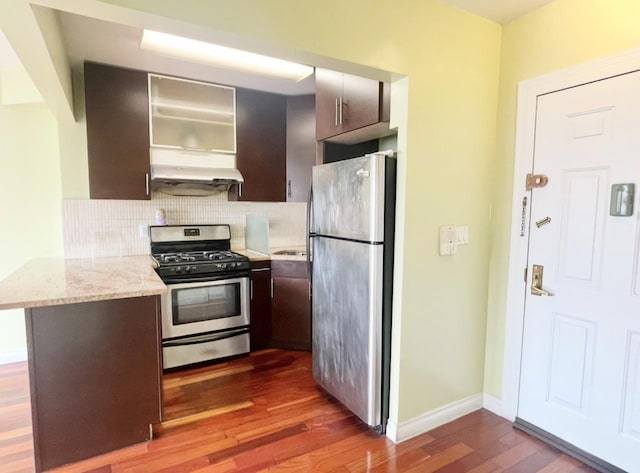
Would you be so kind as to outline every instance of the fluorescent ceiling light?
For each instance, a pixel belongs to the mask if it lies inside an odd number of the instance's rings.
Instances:
[[[299,81],[313,73],[313,67],[258,54],[201,41],[144,29],[140,46],[141,49],[190,61],[204,63],[220,67],[273,76]]]

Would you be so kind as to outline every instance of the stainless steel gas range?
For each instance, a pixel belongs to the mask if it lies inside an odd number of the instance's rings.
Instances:
[[[156,271],[168,288],[168,292],[162,296],[161,304],[163,349],[163,365],[166,369],[249,353],[250,294],[249,281],[249,261],[247,257],[230,251],[230,227],[226,225],[206,225],[184,226],[150,226],[151,253],[157,264]]]

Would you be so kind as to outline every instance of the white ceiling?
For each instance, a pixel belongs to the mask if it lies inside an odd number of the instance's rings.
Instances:
[[[518,17],[536,9],[554,0],[443,0],[444,2],[458,7],[501,24],[506,23]]]
[[[248,88],[288,95],[314,94],[315,86],[313,75],[299,82],[240,72],[179,60],[140,50],[139,45],[142,31],[136,28],[65,12],[58,11],[69,59],[74,69],[81,70],[83,62],[86,60],[130,68],[233,86]]]

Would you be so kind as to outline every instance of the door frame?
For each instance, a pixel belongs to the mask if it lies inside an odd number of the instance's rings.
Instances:
[[[531,191],[525,191],[526,176],[533,168],[535,129],[537,97],[541,95],[631,72],[640,69],[640,48],[628,51],[557,71],[542,76],[518,82],[515,155],[512,194],[509,260],[502,387],[502,397],[499,413],[512,421],[517,417],[519,394],[525,308],[525,300],[527,285],[523,281],[524,272],[528,262]],[[522,218],[522,203],[525,196],[527,200],[524,233],[521,228]]]

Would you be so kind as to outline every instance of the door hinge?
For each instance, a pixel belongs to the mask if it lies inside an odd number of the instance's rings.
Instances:
[[[527,282],[528,274],[528,267],[525,267],[524,270],[524,280],[525,284]]]
[[[548,182],[548,176],[541,174],[527,174],[526,179],[526,191],[530,191],[534,188],[538,188],[545,187]]]

